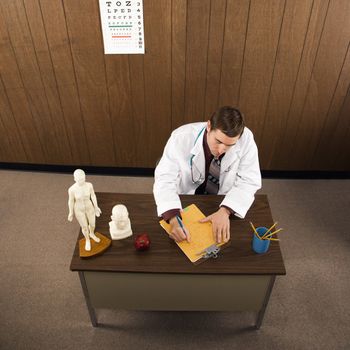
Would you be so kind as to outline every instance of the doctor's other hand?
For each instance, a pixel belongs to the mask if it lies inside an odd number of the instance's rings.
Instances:
[[[177,242],[180,242],[186,240],[189,242],[190,242],[190,234],[186,227],[185,227],[182,229],[178,222],[176,216],[169,220],[169,222],[171,227],[169,236]]]
[[[69,213],[68,217],[68,221],[70,221],[70,223],[73,219],[73,213]]]
[[[212,214],[200,220],[199,222],[203,223],[208,221],[212,222],[212,232],[213,230],[214,237],[217,243],[227,242],[230,238],[230,222],[229,218],[230,214],[229,210],[223,207],[222,206],[219,210]]]

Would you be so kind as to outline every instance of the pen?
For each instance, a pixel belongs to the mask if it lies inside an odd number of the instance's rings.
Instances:
[[[176,216],[177,220],[179,225],[183,231],[187,239],[187,235],[185,231],[185,228],[181,219],[179,216]]]

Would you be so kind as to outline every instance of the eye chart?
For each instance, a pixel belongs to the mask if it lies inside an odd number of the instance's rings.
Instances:
[[[99,0],[101,20],[104,44],[105,54],[145,54],[144,41],[143,12],[143,7],[142,0]]]

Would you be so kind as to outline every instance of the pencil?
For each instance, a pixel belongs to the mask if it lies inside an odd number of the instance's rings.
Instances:
[[[253,224],[252,223],[251,221],[250,223],[251,227],[252,227],[255,234],[258,238],[259,239],[261,240],[261,238],[257,232]]]
[[[266,239],[279,232],[284,229],[281,228],[271,233],[266,236],[264,236],[266,237],[262,239]]]
[[[279,239],[273,238],[268,238],[264,240],[276,241],[279,241]]]
[[[267,236],[270,231],[276,226],[278,222],[275,222],[265,233],[262,238],[263,239]]]

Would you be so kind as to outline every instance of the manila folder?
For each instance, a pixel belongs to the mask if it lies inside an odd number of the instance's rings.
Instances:
[[[181,214],[183,223],[186,228],[190,232],[191,242],[184,241],[176,243],[185,254],[189,258],[192,263],[198,263],[205,253],[205,250],[212,245],[216,244],[217,246],[221,246],[226,243],[221,243],[217,244],[214,238],[212,231],[212,223],[210,222],[200,223],[199,220],[206,217],[195,204],[192,204],[185,208],[184,208]],[[170,231],[170,224],[161,219],[160,224],[165,230],[169,235]]]

